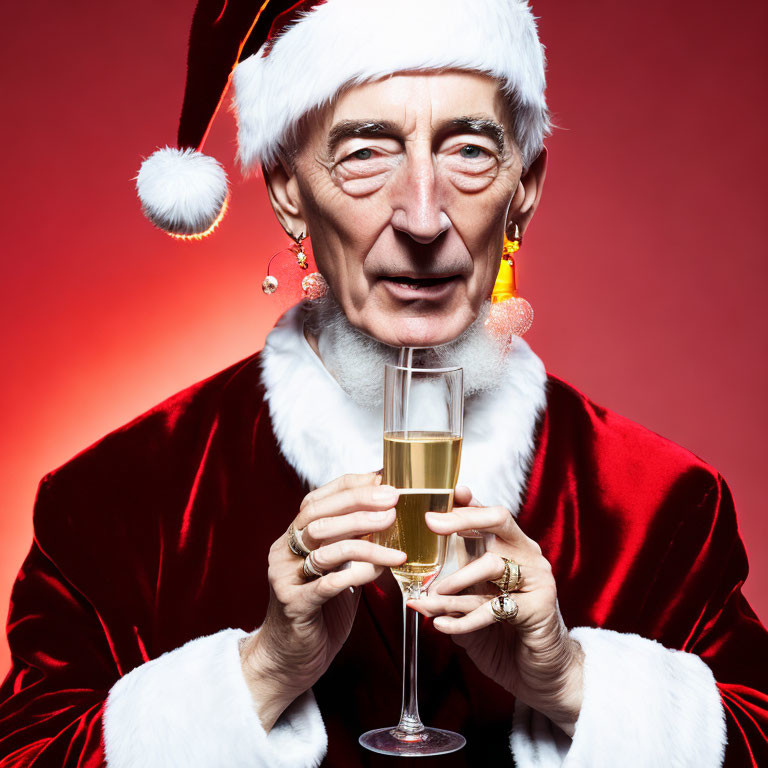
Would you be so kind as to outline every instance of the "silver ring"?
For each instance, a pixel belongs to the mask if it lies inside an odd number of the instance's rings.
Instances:
[[[509,593],[504,593],[497,596],[490,601],[491,610],[496,621],[512,621],[517,617],[519,610],[519,606]]]
[[[310,552],[304,559],[303,566],[303,572],[305,577],[309,580],[323,576],[326,572],[320,569],[315,563],[313,558],[314,552]]]
[[[291,523],[288,530],[288,543],[289,547],[294,554],[299,557],[306,557],[310,554],[310,550],[305,546],[302,540],[302,531],[296,529],[293,523]]]

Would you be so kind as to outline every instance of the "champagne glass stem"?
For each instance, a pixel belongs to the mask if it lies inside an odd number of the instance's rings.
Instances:
[[[425,730],[425,726],[421,722],[418,710],[417,670],[418,638],[418,627],[419,615],[415,610],[407,608],[407,600],[419,598],[420,591],[420,584],[411,584],[403,587],[403,690],[400,722],[396,730],[406,738],[418,734]]]

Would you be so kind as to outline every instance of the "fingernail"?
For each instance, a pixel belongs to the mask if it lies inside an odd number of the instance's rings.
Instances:
[[[399,495],[398,491],[393,486],[383,485],[373,489],[373,500],[383,502],[388,501],[393,504],[397,499]]]
[[[386,518],[390,515],[393,510],[389,509],[384,511],[376,511],[368,513],[369,517],[372,521],[380,521]]]
[[[439,628],[447,626],[447,622],[445,618],[443,617],[437,617],[433,619],[433,625]]]

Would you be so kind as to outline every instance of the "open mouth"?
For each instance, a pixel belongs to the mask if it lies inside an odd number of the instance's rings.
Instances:
[[[443,285],[457,279],[459,275],[452,275],[441,277],[430,277],[418,278],[407,276],[402,276],[382,277],[383,280],[403,287],[412,290],[417,291],[421,289]]]

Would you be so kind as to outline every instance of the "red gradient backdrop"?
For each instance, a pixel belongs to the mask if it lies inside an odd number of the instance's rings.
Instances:
[[[767,416],[765,211],[768,207],[765,141],[768,5],[757,0],[726,6],[712,0],[650,0],[642,4],[540,0],[534,3],[549,61],[549,99],[558,129],[549,142],[551,162],[543,202],[519,257],[521,288],[536,308],[536,321],[528,339],[550,369],[605,405],[692,449],[722,472],[734,491],[753,570],[745,592],[762,617],[768,615],[768,575],[763,470]],[[88,444],[170,394],[257,350],[278,313],[259,288],[267,258],[289,242],[272,215],[261,180],[243,183],[234,169],[234,125],[228,113],[220,114],[207,148],[232,170],[234,193],[230,213],[216,236],[202,243],[179,243],[152,229],[139,214],[132,182],[141,156],[174,139],[182,92],[186,37],[194,0],[53,3],[31,0],[6,5],[0,34],[4,101],[2,132],[2,376],[0,380],[0,604],[6,609],[13,580],[32,540],[31,512],[38,479]],[[3,640],[0,650],[0,675],[10,659]]]

